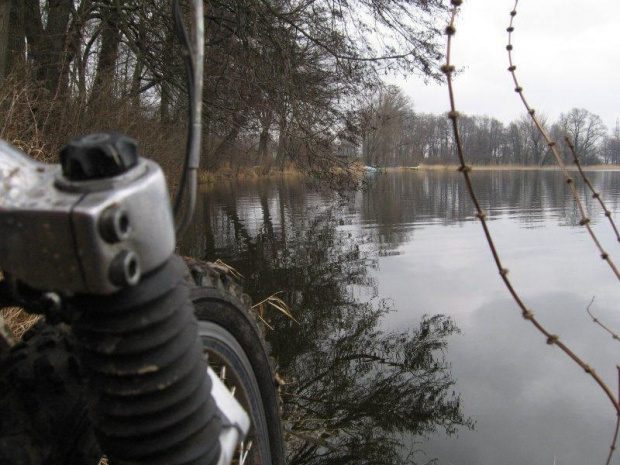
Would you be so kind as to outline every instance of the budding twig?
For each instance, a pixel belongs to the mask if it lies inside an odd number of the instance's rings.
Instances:
[[[606,205],[603,200],[601,196],[595,189],[583,170],[579,159],[574,146],[572,142],[568,136],[565,136],[565,140],[568,147],[569,147],[570,151],[573,156],[573,163],[577,166],[578,170],[581,175],[584,182],[588,187],[592,194],[592,197],[598,201],[602,208],[606,217],[608,218],[609,222],[615,233],[618,242],[620,242],[620,235],[613,219],[611,211],[607,209]]]
[[[594,301],[595,297],[593,297],[586,309],[587,312],[592,319],[594,323],[598,325],[612,336],[613,339],[619,342],[620,342],[620,338],[616,333],[594,316],[590,309]]]
[[[459,114],[456,109],[452,77],[451,51],[452,39],[456,31],[454,24],[458,8],[463,3],[459,0],[452,0],[452,11],[449,25],[446,29],[447,37],[447,50],[446,55],[447,63],[443,68],[446,75],[449,93],[450,109],[448,116],[452,123],[454,137],[460,164],[459,171],[463,174],[468,191],[476,210],[476,215],[480,222],[493,257],[500,275],[506,287],[521,311],[524,318],[530,321],[539,332],[544,335],[548,343],[555,345],[587,373],[592,377],[611,402],[617,414],[620,415],[620,405],[615,395],[609,387],[590,365],[586,363],[554,334],[547,330],[536,318],[533,313],[525,304],[513,286],[508,276],[508,269],[503,265],[496,247],[492,238],[486,217],[473,187],[470,174],[471,168],[466,164],[457,122]],[[535,112],[527,105],[522,89],[519,85],[514,74],[515,67],[511,60],[509,71],[511,71],[515,80],[516,90],[526,105],[529,114],[534,117]],[[560,159],[559,164],[569,183],[574,190],[573,182]],[[509,35],[514,30],[512,20],[516,15],[517,0],[511,14],[511,23],[508,29]],[[537,118],[533,119],[540,131],[544,131]],[[583,221],[587,219],[580,202],[579,203]],[[556,144],[547,138],[548,145],[553,148]],[[590,230],[588,222],[584,221],[584,225]],[[509,54],[513,46],[509,47]],[[615,271],[620,280],[620,275]],[[605,252],[601,250],[601,255]],[[608,261],[613,268],[613,264]]]
[[[581,215],[580,225],[585,226],[588,232],[599,251],[601,258],[606,261],[616,276],[620,281],[620,274],[616,266],[602,246],[591,227],[590,222],[578,194],[572,178],[569,174],[563,161],[558,151],[556,143],[552,141],[548,134],[537,117],[534,110],[529,104],[525,97],[523,90],[518,81],[516,73],[516,66],[513,61],[512,53],[514,48],[512,44],[512,35],[514,31],[514,19],[516,15],[519,0],[515,0],[514,7],[510,14],[510,23],[507,29],[508,35],[508,44],[506,48],[508,52],[509,66],[508,70],[511,74],[515,85],[515,90],[519,95],[528,113],[549,147],[569,186],[574,199]],[[606,464],[609,465],[616,447],[620,425],[620,392],[616,397],[600,377],[578,357],[567,349],[562,348],[568,355],[588,373],[592,376],[611,401],[617,414],[616,426]],[[607,217],[611,219],[611,215],[585,175],[570,141],[566,139],[573,154],[575,163],[585,182],[594,193],[594,197],[599,199]],[[589,312],[589,305],[587,311],[596,323],[610,331]],[[620,239],[616,227],[612,220],[612,225],[619,241]]]
[[[619,433],[620,429],[620,412],[618,412],[617,417],[615,429],[611,444],[610,449],[606,463],[606,465],[609,465],[615,451]],[[618,390],[619,388],[618,398],[620,398],[620,366],[617,366],[618,374]]]
[[[510,14],[510,23],[507,29],[508,35],[508,44],[506,48],[508,52],[509,66],[508,70],[511,74],[515,86],[515,90],[518,94],[523,104],[538,130],[545,140],[553,155],[570,188],[572,195],[581,215],[580,225],[585,226],[589,234],[599,251],[600,257],[607,262],[617,279],[620,280],[620,272],[608,254],[603,248],[600,242],[592,229],[591,225],[579,196],[573,180],[568,171],[558,151],[556,142],[552,140],[536,115],[535,110],[531,107],[526,98],[517,78],[516,71],[516,66],[513,61],[513,54],[512,35],[514,31],[514,20],[517,13],[517,8],[519,0],[516,0],[513,9]]]

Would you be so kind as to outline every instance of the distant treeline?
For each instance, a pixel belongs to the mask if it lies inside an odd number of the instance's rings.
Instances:
[[[445,115],[415,113],[412,102],[397,87],[391,87],[379,94],[362,113],[361,156],[366,164],[382,166],[408,166],[422,163],[456,163],[456,157],[451,124]],[[548,146],[527,114],[507,125],[492,117],[462,115],[459,119],[463,148],[467,159],[476,164],[503,164],[540,165],[553,162],[548,153]],[[573,159],[564,143],[565,135],[570,138],[582,163],[589,164],[620,164],[620,126],[619,122],[610,132],[599,116],[578,107],[560,115],[557,121],[549,122],[543,114],[539,117],[567,161]]]

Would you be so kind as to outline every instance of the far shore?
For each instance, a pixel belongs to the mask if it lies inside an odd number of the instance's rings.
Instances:
[[[472,169],[476,171],[510,171],[514,170],[533,171],[558,171],[561,169],[556,165],[547,165],[543,166],[535,165],[471,165]],[[403,171],[410,170],[433,171],[449,171],[458,170],[459,165],[428,165],[422,164],[416,167],[389,167],[380,169],[387,171]],[[585,171],[616,171],[620,170],[620,165],[610,165],[601,164],[597,165],[583,165],[582,168]],[[566,166],[569,171],[577,171],[577,167],[572,164]]]
[[[203,169],[199,171],[199,184],[211,184],[232,179],[239,180],[254,180],[269,177],[305,177],[303,173],[292,164],[288,164],[283,168],[253,166],[255,167],[244,167],[233,169],[228,166],[221,168],[215,172],[209,172]],[[542,166],[534,165],[471,165],[474,171],[558,171],[561,169],[556,165]],[[422,164],[415,166],[376,167],[377,171],[386,172],[431,171],[458,171],[459,165],[453,164],[435,164],[431,165]],[[583,166],[583,171],[620,171],[620,165],[608,165],[600,164]],[[360,174],[364,173],[364,165],[357,163],[353,167],[353,172]],[[568,171],[577,171],[577,167],[573,165],[567,165]]]

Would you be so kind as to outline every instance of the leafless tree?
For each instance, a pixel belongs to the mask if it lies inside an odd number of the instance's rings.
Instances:
[[[606,127],[599,116],[594,114],[583,108],[573,108],[569,112],[560,114],[558,125],[564,136],[568,136],[572,142],[579,157],[584,163],[592,163],[598,161],[599,157],[599,142],[601,142],[607,131]],[[564,137],[557,139],[562,141]]]

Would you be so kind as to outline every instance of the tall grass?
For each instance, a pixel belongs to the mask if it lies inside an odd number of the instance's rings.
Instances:
[[[185,150],[185,117],[176,122],[164,124],[157,119],[155,109],[143,104],[137,104],[134,100],[108,92],[86,101],[68,96],[61,98],[48,95],[44,87],[35,81],[29,70],[25,68],[8,76],[0,88],[0,137],[17,146],[38,161],[47,162],[57,162],[60,149],[72,138],[93,132],[112,131],[125,133],[138,141],[141,155],[152,159],[161,165],[173,185],[182,166],[183,155]]]

